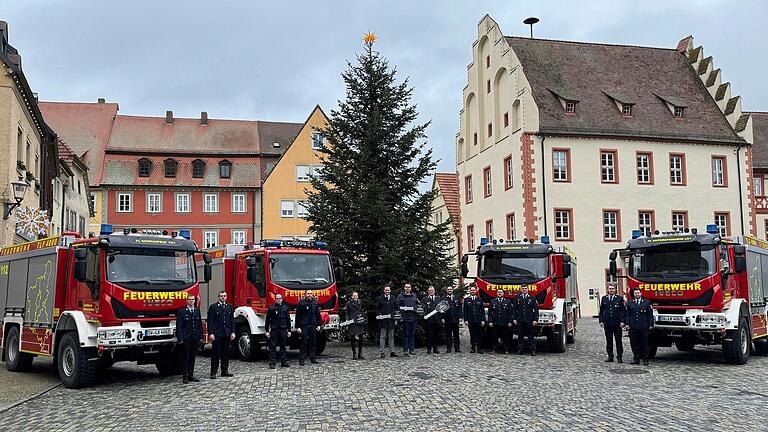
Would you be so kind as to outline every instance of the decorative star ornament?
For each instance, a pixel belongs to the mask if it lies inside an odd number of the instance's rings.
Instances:
[[[377,36],[370,31],[364,35],[364,40],[365,44],[370,45],[371,45],[376,42]]]

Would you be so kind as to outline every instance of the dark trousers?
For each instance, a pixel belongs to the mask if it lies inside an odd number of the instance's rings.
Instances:
[[[403,351],[405,352],[414,351],[416,325],[416,321],[403,321]]]
[[[631,347],[634,359],[637,360],[641,359],[647,361],[649,358],[648,342],[649,330],[645,329],[630,329],[629,334]]]
[[[459,327],[459,323],[446,323],[444,327],[445,331],[445,341],[448,353],[452,350],[453,346],[458,353],[460,350]]]
[[[222,373],[227,373],[229,364],[230,350],[231,345],[230,338],[226,336],[216,336],[212,343],[211,366],[211,374],[213,375],[217,373],[220,362],[221,364],[221,369]]]
[[[527,343],[531,353],[535,352],[536,348],[534,334],[535,336],[533,322],[522,322],[518,321],[518,347],[517,352],[522,353],[525,347],[524,338],[527,337]]]
[[[606,350],[608,357],[612,359],[614,357],[613,352],[614,340],[615,338],[616,350],[616,354],[618,358],[622,358],[623,353],[622,331],[620,325],[610,325],[604,324],[604,330],[606,341]]]
[[[189,378],[194,376],[194,372],[195,362],[199,344],[199,341],[184,341],[182,344],[182,353],[184,369],[184,377]]]
[[[468,323],[468,326],[470,334],[470,341],[472,347],[476,347],[481,350],[482,348],[482,325],[479,323]]]
[[[350,337],[352,350],[353,351],[353,355],[362,355],[363,339],[363,335],[359,335]]]
[[[494,324],[493,331],[495,343],[494,344],[496,352],[505,352],[509,350],[509,337],[508,326],[505,324]],[[501,340],[501,343],[498,341]]]
[[[287,330],[279,330],[277,329],[270,332],[269,345],[269,352],[270,364],[273,365],[276,363],[277,352],[277,348],[280,347],[280,359],[281,363],[286,363],[286,350]]]
[[[440,324],[436,321],[427,321],[425,326],[426,330],[426,340],[428,351],[432,351],[437,352],[439,340]]]
[[[308,354],[311,360],[315,360],[316,349],[317,331],[316,326],[302,326],[301,331],[299,358],[300,362],[303,362],[307,355]]]

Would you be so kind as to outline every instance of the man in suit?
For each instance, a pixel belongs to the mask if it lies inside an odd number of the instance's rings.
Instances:
[[[376,299],[376,312],[377,316],[389,316],[389,318],[381,318],[377,319],[379,325],[380,337],[380,357],[385,359],[385,348],[388,342],[389,353],[390,357],[398,357],[394,350],[394,337],[395,321],[392,316],[397,308],[395,298],[391,293],[391,287],[386,285],[383,289],[383,294]]]
[[[440,327],[440,318],[437,313],[425,320],[425,326],[426,334],[427,354],[439,354],[438,348]],[[427,292],[427,295],[422,298],[422,302],[424,306],[424,312],[427,314],[433,311],[442,299],[436,295],[434,286],[429,285]]]
[[[461,354],[459,334],[459,322],[461,318],[461,303],[459,298],[453,294],[454,288],[450,286],[446,289],[446,295],[444,299],[449,303],[449,309],[441,315],[441,322],[443,323],[445,331],[446,352],[450,353],[454,347],[456,352]]]
[[[464,319],[468,326],[470,334],[471,349],[470,353],[482,353],[482,329],[485,325],[485,311],[482,299],[477,295],[477,287],[473,286],[470,289],[470,296],[465,298],[463,311]]]
[[[210,305],[207,314],[207,327],[212,346],[210,379],[215,379],[219,366],[219,362],[221,362],[221,377],[229,377],[234,376],[228,370],[230,353],[231,341],[235,339],[234,316],[233,307],[226,302],[228,294],[224,291],[220,291],[218,295],[218,301]]]
[[[299,365],[303,367],[307,354],[312,364],[317,364],[316,355],[316,344],[317,336],[321,329],[321,319],[320,308],[311,290],[306,290],[304,299],[297,304],[296,313],[296,327],[301,339],[300,342]]]
[[[196,356],[200,342],[203,337],[202,322],[200,311],[196,306],[196,297],[193,295],[189,295],[186,300],[186,306],[178,310],[176,316],[176,333],[178,342],[182,344],[182,352],[184,369],[183,374],[183,383],[196,382],[200,380],[194,376],[194,369]]]
[[[403,328],[403,351],[404,355],[415,356],[415,336],[417,320],[417,316],[416,307],[419,301],[415,293],[412,292],[412,287],[410,283],[405,283],[402,293],[397,296],[397,308],[402,312]]]
[[[291,320],[288,306],[283,303],[283,298],[281,294],[275,294],[275,303],[268,308],[265,324],[266,336],[269,342],[269,356],[270,360],[269,367],[274,370],[276,364],[277,350],[280,347],[280,353],[281,367],[289,367],[286,356],[286,344],[287,340],[291,335]]]
[[[629,331],[630,341],[634,359],[631,364],[639,365],[641,357],[645,366],[649,364],[649,355],[648,342],[649,334],[654,326],[654,319],[652,305],[647,299],[642,298],[642,291],[638,288],[632,289],[633,299],[628,302],[626,306],[626,315],[624,321]]]
[[[625,310],[624,299],[616,293],[617,288],[615,283],[608,283],[607,288],[608,294],[602,297],[599,312],[599,323],[604,330],[606,341],[606,349],[608,356],[606,362],[613,362],[614,358],[613,350],[614,340],[615,339],[617,359],[618,363],[623,363],[623,354],[622,331],[624,324]]]
[[[527,335],[527,342],[532,356],[536,356],[535,333],[535,327],[538,322],[538,303],[536,299],[528,293],[528,285],[523,284],[520,289],[520,293],[516,296],[514,304],[515,318],[512,322],[518,327],[518,345],[517,354],[522,355],[525,347],[524,339]]]
[[[511,351],[509,344],[508,330],[512,323],[511,310],[511,302],[505,298],[503,289],[498,289],[496,298],[491,301],[489,311],[488,325],[493,329],[495,352],[504,354]]]

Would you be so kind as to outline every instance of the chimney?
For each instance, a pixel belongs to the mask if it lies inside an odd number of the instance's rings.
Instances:
[[[200,120],[200,124],[203,125],[207,126],[208,124],[208,113],[202,110]]]
[[[97,101],[97,103],[102,104],[106,103],[105,102],[105,98],[98,98]]]
[[[169,110],[167,111],[166,112],[166,116],[165,121],[167,125],[169,125],[173,124],[174,119],[173,116],[173,112]]]

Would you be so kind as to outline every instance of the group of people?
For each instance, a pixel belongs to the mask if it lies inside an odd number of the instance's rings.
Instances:
[[[604,330],[606,339],[606,349],[608,356],[605,362],[614,362],[614,339],[616,347],[616,358],[619,363],[623,363],[622,329],[628,329],[633,357],[632,364],[638,365],[642,359],[644,365],[649,365],[649,351],[648,340],[650,332],[654,325],[653,309],[649,300],[642,298],[642,292],[638,287],[632,290],[632,299],[626,303],[623,297],[617,294],[617,285],[611,282],[607,288],[607,294],[601,298],[599,313],[599,321]]]

